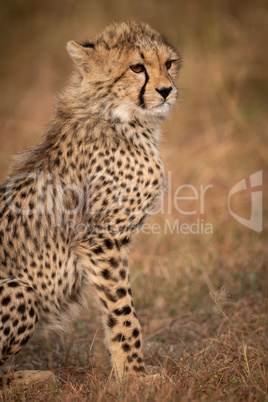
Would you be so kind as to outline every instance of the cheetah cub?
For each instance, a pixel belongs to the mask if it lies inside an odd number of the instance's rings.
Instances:
[[[87,294],[94,292],[94,297],[98,300],[105,331],[105,340],[115,371],[120,379],[125,374],[146,375],[142,347],[141,327],[135,312],[129,278],[128,263],[128,247],[132,237],[147,216],[152,215],[163,188],[163,168],[159,152],[159,124],[167,115],[177,98],[177,91],[174,83],[180,64],[180,57],[171,45],[157,32],[147,24],[131,22],[110,25],[93,39],[82,44],[72,41],[68,42],[67,49],[75,65],[70,84],[58,97],[55,116],[41,145],[18,156],[8,180],[0,187],[0,305],[0,361],[2,365],[25,345],[40,324],[56,330],[62,328],[67,319],[73,320],[80,304],[86,306]],[[37,379],[47,378],[49,372],[27,372],[27,376]],[[9,381],[25,379],[25,372],[18,372],[9,377]]]

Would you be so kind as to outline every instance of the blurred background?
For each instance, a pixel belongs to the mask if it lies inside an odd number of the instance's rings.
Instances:
[[[161,148],[167,176],[170,180],[163,211],[148,222],[153,225],[137,237],[131,255],[131,274],[136,307],[144,328],[147,361],[152,364],[163,363],[181,389],[191,386],[193,398],[200,391],[216,397],[222,384],[243,397],[264,395],[267,391],[267,314],[268,308],[267,239],[268,91],[268,12],[267,1],[257,0],[232,1],[126,0],[67,0],[63,1],[25,0],[1,1],[0,6],[0,128],[0,180],[6,177],[12,154],[39,143],[52,117],[55,94],[67,83],[73,65],[65,49],[68,40],[82,41],[96,34],[112,21],[134,20],[147,22],[166,35],[183,55],[183,65],[178,82],[179,102],[164,125]],[[93,326],[85,319],[74,324],[72,335],[66,335],[60,347],[51,351],[53,359],[41,358],[35,361],[35,366],[53,365],[55,361],[69,372],[77,367],[77,354],[88,347],[88,332],[94,335],[98,321],[92,311]],[[263,185],[257,189],[263,194],[262,230],[257,232],[237,222],[228,210],[228,193],[235,184],[245,178],[248,189],[233,195],[230,206],[233,212],[246,219],[250,219],[251,199],[249,175],[262,170]],[[180,201],[180,211],[173,200],[177,189],[186,184],[193,186],[199,195],[197,200]],[[95,365],[94,357],[103,346],[96,339],[91,358]],[[203,211],[200,196],[201,187],[211,186],[206,192]],[[182,234],[176,230],[184,223],[194,229]],[[193,189],[184,187],[179,196],[193,196]],[[29,368],[32,364],[25,351],[23,364]],[[202,225],[210,224],[209,233],[202,233]],[[64,350],[69,358],[61,361]],[[38,347],[38,340],[27,348]],[[182,210],[192,214],[183,215]]]

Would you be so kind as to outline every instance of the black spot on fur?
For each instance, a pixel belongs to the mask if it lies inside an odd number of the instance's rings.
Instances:
[[[2,316],[2,320],[1,320],[3,324],[10,319],[10,315],[9,314],[5,314]]]
[[[20,346],[24,346],[28,341],[29,339],[29,335],[24,338],[23,339],[20,343]]]
[[[26,326],[24,325],[18,328],[18,335],[19,335],[25,332],[26,328]]]
[[[108,309],[108,305],[107,305],[106,301],[101,298],[100,299],[100,300],[103,305],[106,309]]]
[[[113,247],[113,242],[109,239],[108,238],[104,240],[104,242],[105,246],[109,249],[112,249]]]
[[[119,274],[122,279],[125,279],[126,277],[126,272],[123,268],[122,270],[120,270]]]
[[[132,333],[132,334],[136,339],[138,337],[140,332],[139,331],[137,328],[135,328]]]
[[[35,313],[33,308],[31,308],[29,312],[30,317],[34,317]]]
[[[119,264],[117,260],[113,257],[112,258],[111,257],[109,261],[110,263],[113,268],[117,268]]]
[[[100,246],[99,246],[94,249],[93,250],[94,253],[96,254],[100,254],[104,252],[103,248]]]
[[[26,309],[25,304],[21,304],[18,308],[18,310],[17,311],[22,314],[24,314]]]
[[[113,339],[112,337],[112,341],[115,342],[123,342],[127,339],[126,338],[122,333],[118,333]]]
[[[3,306],[7,306],[10,302],[11,300],[9,296],[7,296],[2,299],[2,304]]]
[[[115,309],[114,312],[117,316],[124,315],[129,315],[131,312],[131,308],[129,306],[125,306],[121,309]]]
[[[136,367],[138,366],[133,366],[133,370],[137,372],[145,372],[145,368],[142,366]]]
[[[6,327],[4,330],[4,334],[5,336],[9,335],[10,331],[10,327]]]
[[[126,352],[128,352],[131,348],[129,344],[126,343],[122,345],[122,349]]]
[[[127,293],[125,289],[124,288],[121,288],[117,289],[116,293],[118,297],[118,298],[122,298],[126,296]]]
[[[8,287],[14,287],[12,288],[17,287],[19,286],[19,283],[15,281],[11,281],[13,282],[9,282],[8,285],[7,283]]]
[[[130,243],[130,238],[128,237],[124,237],[121,241],[121,245],[124,246],[122,245],[126,245]]]
[[[113,328],[117,323],[118,322],[116,318],[111,315],[108,317],[107,325],[111,328]]]
[[[105,270],[102,270],[101,274],[106,280],[110,279],[110,273],[108,269],[103,269]]]

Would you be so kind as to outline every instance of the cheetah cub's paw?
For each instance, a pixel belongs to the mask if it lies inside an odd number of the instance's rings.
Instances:
[[[155,366],[146,366],[146,368],[145,372],[139,375],[133,373],[133,374],[128,373],[125,377],[125,379],[130,379],[134,381],[135,382],[143,383],[145,384],[150,383],[161,380],[164,381],[165,377],[162,371],[159,367]]]
[[[0,378],[0,383],[1,387],[8,386],[23,388],[32,385],[39,384],[43,385],[48,384],[55,384],[56,380],[54,374],[50,371],[42,371],[28,370],[23,371],[19,371],[12,374],[8,374]]]
[[[159,380],[161,379],[162,381],[165,380],[165,377],[162,371],[158,366],[153,366],[150,365],[146,366],[146,376],[141,378],[142,382],[147,383],[148,382]]]

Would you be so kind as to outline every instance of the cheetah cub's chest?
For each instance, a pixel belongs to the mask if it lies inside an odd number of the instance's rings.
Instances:
[[[95,157],[96,165],[92,167],[90,178],[90,209],[91,221],[93,216],[96,221],[110,225],[117,225],[117,233],[127,232],[126,231],[130,232],[142,223],[145,218],[152,213],[159,201],[162,193],[164,182],[164,175],[162,162],[158,150],[146,137],[146,132],[140,134],[132,130],[130,138],[125,138],[117,142],[116,147],[112,147],[109,143],[103,144],[99,153],[102,157],[102,161]]]

